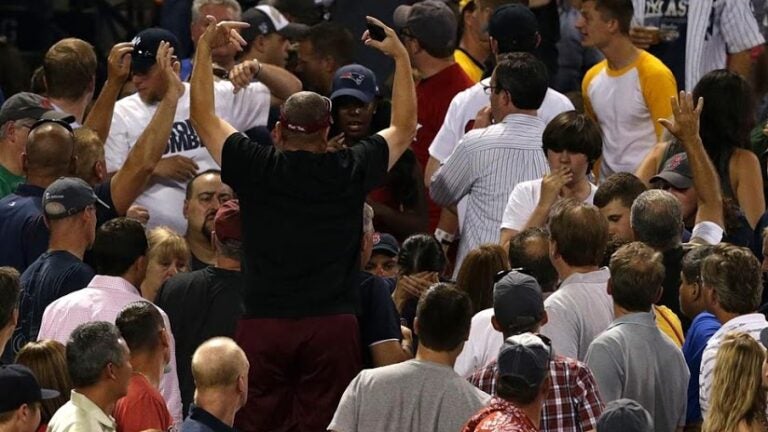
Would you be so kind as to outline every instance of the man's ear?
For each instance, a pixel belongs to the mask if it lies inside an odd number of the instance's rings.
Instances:
[[[502,327],[501,326],[495,316],[494,314],[491,319],[491,322],[492,326],[495,330],[503,333]]]
[[[29,163],[28,157],[26,152],[25,152],[21,154],[22,164],[22,168],[24,173],[28,173],[28,169]]]
[[[414,321],[413,326],[413,330],[412,332],[413,334],[418,336],[419,332],[419,325],[418,318],[415,318]]]
[[[654,298],[652,302],[654,305],[658,303],[661,298],[663,294],[664,289],[663,285],[660,285]]]
[[[490,48],[491,50],[492,55],[496,56],[498,53],[498,42],[495,38],[491,37],[489,37]]]
[[[542,315],[542,317],[539,323],[540,326],[543,326],[547,324],[548,322],[548,315],[546,311],[547,310],[545,310]]]
[[[609,278],[606,285],[607,293],[610,296],[614,295],[613,294],[612,278]]]

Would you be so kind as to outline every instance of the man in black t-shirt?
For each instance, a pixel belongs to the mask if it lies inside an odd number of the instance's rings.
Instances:
[[[236,325],[243,313],[243,294],[245,287],[241,272],[241,229],[240,208],[237,200],[229,200],[219,207],[213,222],[213,241],[215,253],[215,264],[196,271],[178,274],[164,283],[159,292],[155,304],[167,313],[176,344],[179,383],[184,413],[188,412],[188,407],[193,401],[195,386],[191,369],[191,359],[194,352],[204,341],[217,336],[234,337]]]
[[[222,167],[222,180],[231,186],[240,199],[243,221],[243,269],[247,286],[245,305],[247,318],[240,322],[235,336],[253,365],[249,373],[250,392],[247,404],[238,414],[236,425],[240,430],[326,430],[344,389],[360,368],[359,334],[355,316],[358,287],[355,282],[359,269],[363,203],[368,192],[380,184],[387,172],[410,145],[416,130],[416,110],[415,91],[408,54],[392,29],[384,27],[386,38],[377,42],[365,34],[364,43],[396,59],[391,126],[352,147],[327,153],[331,108],[329,99],[311,92],[298,92],[286,101],[275,129],[276,146],[268,147],[252,142],[215,114],[212,88],[211,49],[222,45],[244,42],[236,31],[237,23],[218,23],[209,17],[208,28],[199,41],[191,84],[191,121],[211,155]],[[325,246],[321,257],[306,245],[309,238]],[[380,21],[369,18],[370,24],[383,26]]]

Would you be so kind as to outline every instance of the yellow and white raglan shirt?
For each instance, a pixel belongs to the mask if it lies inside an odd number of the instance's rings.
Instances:
[[[621,69],[615,70],[608,67],[607,60],[603,60],[588,71],[583,80],[582,87],[585,110],[601,127],[603,138],[603,148],[600,180],[603,180],[615,172],[634,172],[643,159],[656,143],[660,141],[663,127],[657,122],[658,119],[672,117],[670,98],[676,95],[677,87],[673,74],[660,60],[645,51],[641,50],[636,60],[631,64]]]

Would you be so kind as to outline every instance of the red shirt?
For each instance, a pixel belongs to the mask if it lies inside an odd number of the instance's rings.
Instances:
[[[447,111],[452,100],[456,94],[476,84],[467,76],[457,62],[430,77],[421,80],[416,87],[418,110],[417,119],[419,124],[415,141],[411,146],[420,165],[423,174],[429,158],[428,149],[443,123]],[[429,199],[430,233],[436,227],[440,214],[440,208]]]
[[[129,382],[127,395],[117,401],[113,414],[116,422],[118,432],[139,432],[149,429],[158,429],[166,432],[172,425],[173,421],[165,402],[157,389],[151,385],[145,376],[139,373],[134,373]]]
[[[538,432],[538,428],[534,425],[524,412],[512,403],[498,397],[494,397],[491,401],[490,405],[484,408],[469,420],[462,430],[462,432]]]

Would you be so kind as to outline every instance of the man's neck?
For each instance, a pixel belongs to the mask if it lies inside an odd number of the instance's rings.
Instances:
[[[600,268],[597,266],[571,266],[562,262],[561,259],[559,264],[555,266],[559,277],[562,282],[574,274],[581,274],[593,272],[598,270]]]
[[[468,32],[465,32],[465,34],[462,38],[459,47],[472,57],[473,60],[481,64],[481,65],[490,54],[490,48],[488,42],[483,42],[478,39]]]
[[[641,51],[633,45],[628,36],[622,36],[616,37],[614,40],[601,50],[607,61],[609,68],[615,70],[621,69],[633,63],[637,58]]]
[[[197,259],[209,265],[214,264],[215,262],[215,254],[210,239],[206,239],[201,233],[187,232],[185,236],[191,252]]]
[[[11,145],[7,140],[2,140],[0,143],[0,165],[13,174],[20,176],[23,174],[23,169],[21,161],[21,155],[17,152],[10,149]]]
[[[543,398],[539,395],[532,403],[525,405],[516,405],[520,410],[524,412],[534,426],[538,429],[541,419],[541,413]]]
[[[614,312],[614,318],[617,319],[624,316],[632,314],[641,313],[648,313],[651,311],[632,311],[625,308],[619,305],[614,302],[613,306]]]
[[[26,175],[26,184],[39,187],[45,189],[59,177],[38,176],[34,174],[27,172]]]
[[[138,373],[144,376],[154,388],[158,388],[164,366],[161,355],[163,353],[146,353],[140,352],[136,353],[132,352],[130,361],[133,368],[134,373]]]
[[[112,396],[109,391],[98,383],[92,386],[84,388],[76,388],[75,391],[76,391],[88,399],[102,410],[107,415],[111,415],[113,411],[117,399]]]
[[[223,256],[217,253],[215,259],[215,267],[226,270],[235,271],[241,271],[241,261]]]
[[[60,99],[54,98],[49,98],[51,102],[64,112],[74,116],[76,121],[81,124],[84,122],[84,114],[90,98],[83,96],[81,99],[77,100]]]
[[[421,344],[418,347],[415,359],[425,361],[431,362],[447,366],[453,368],[457,357],[460,352],[460,349],[457,353],[456,350],[452,351],[436,351],[428,348]]]
[[[88,246],[87,242],[83,241],[84,236],[76,229],[65,229],[62,226],[62,229],[57,228],[51,232],[48,251],[65,251],[70,253],[82,261],[86,250]]]
[[[735,318],[746,314],[741,314],[729,312],[723,310],[719,308],[717,310],[712,312],[720,323],[723,325]]]
[[[432,57],[428,55],[422,55],[414,63],[414,65],[419,72],[421,79],[425,79],[433,76],[437,74],[455,63],[453,56],[441,59]]]
[[[571,186],[567,185],[561,189],[560,196],[564,198],[573,198],[579,201],[584,201],[590,196],[592,188],[590,183],[585,176],[575,184]]]
[[[224,423],[231,427],[233,426],[236,411],[239,409],[239,404],[231,397],[226,397],[215,392],[207,392],[198,390],[195,396],[195,404],[209,413]]]

